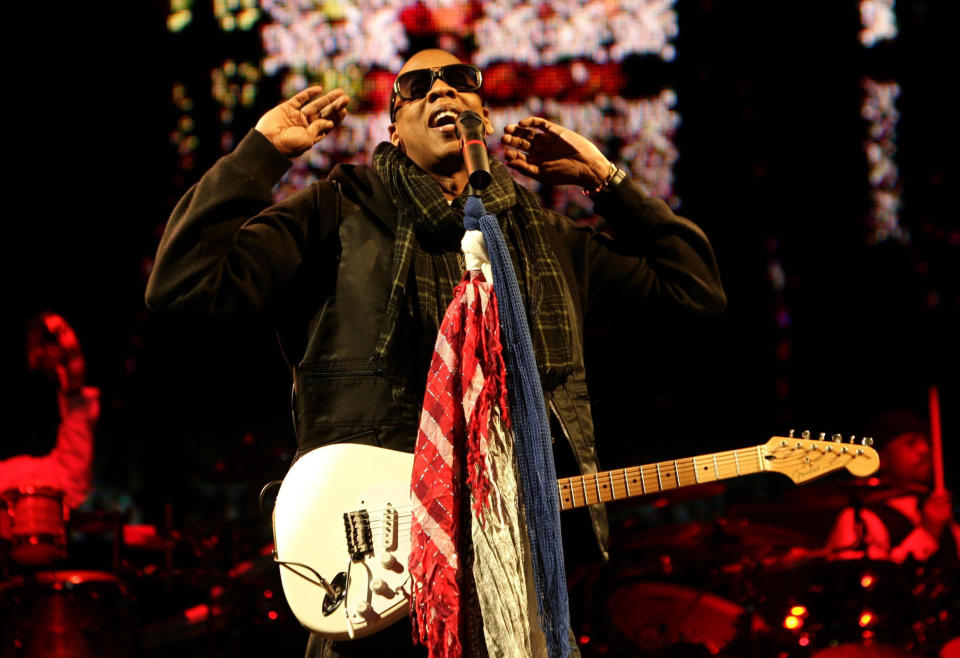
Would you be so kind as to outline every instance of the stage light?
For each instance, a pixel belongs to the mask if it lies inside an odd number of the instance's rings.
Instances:
[[[783,627],[788,630],[794,630],[798,629],[802,627],[804,622],[802,618],[798,616],[792,614],[785,617],[783,621]]]

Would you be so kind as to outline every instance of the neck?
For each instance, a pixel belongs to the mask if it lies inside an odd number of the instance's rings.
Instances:
[[[442,173],[428,170],[428,174],[437,182],[447,200],[451,201],[457,198],[463,191],[469,183],[468,175],[464,167],[450,174]]]

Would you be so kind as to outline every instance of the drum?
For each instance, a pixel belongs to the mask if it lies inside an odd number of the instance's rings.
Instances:
[[[877,560],[812,560],[795,568],[778,573],[766,573],[763,583],[763,614],[770,625],[780,629],[782,646],[798,651],[805,650],[813,658],[903,658],[926,655],[939,644],[945,622],[949,622],[948,593],[941,583],[942,574],[932,572],[930,567],[916,564],[909,565]]]
[[[122,582],[112,573],[80,570],[63,570],[19,575],[6,582],[0,583],[0,634],[4,639],[1,658],[118,658],[136,655],[135,624],[129,608],[127,591]]]
[[[608,602],[608,611],[618,631],[635,647],[646,654],[658,653],[680,646],[696,645],[705,649],[704,654],[715,655],[730,644],[738,635],[740,620],[745,611],[742,607],[717,595],[691,587],[666,582],[650,581],[639,581],[622,584],[614,590]]]
[[[67,511],[63,503],[64,496],[63,492],[49,487],[23,487],[25,488],[7,490],[1,494],[6,508],[6,528],[4,532],[9,534],[9,556],[12,561],[25,565],[44,565],[66,557],[66,548],[67,542],[66,523]]]

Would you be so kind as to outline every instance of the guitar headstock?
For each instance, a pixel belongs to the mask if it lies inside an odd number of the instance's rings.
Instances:
[[[810,432],[806,431],[799,437],[795,437],[792,430],[787,437],[773,437],[760,448],[764,458],[764,470],[780,472],[798,484],[818,478],[845,467],[853,476],[862,477],[875,473],[879,467],[879,457],[872,445],[872,438],[864,437],[858,444],[852,435],[847,443],[836,433],[829,440],[822,432],[817,439],[810,438]]]

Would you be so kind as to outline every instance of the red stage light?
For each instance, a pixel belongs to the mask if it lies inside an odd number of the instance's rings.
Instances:
[[[873,613],[865,610],[861,614],[859,618],[859,625],[863,628],[870,626],[875,620]]]
[[[267,617],[271,620],[277,620],[278,618],[278,613],[275,611],[271,610],[272,611],[269,611]]]
[[[866,573],[861,578],[860,583],[863,588],[868,589],[872,587],[875,581],[872,574]]]
[[[206,604],[200,604],[184,611],[183,614],[190,623],[198,623],[204,621],[208,618],[210,610]]]
[[[803,617],[807,615],[807,610],[804,606],[800,605],[796,605],[790,608],[790,614],[798,617]]]

